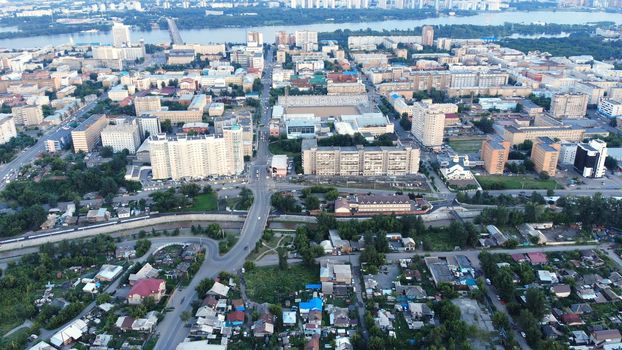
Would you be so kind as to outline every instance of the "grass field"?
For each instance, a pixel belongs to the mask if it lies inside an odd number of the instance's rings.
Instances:
[[[217,194],[214,192],[207,194],[201,194],[195,197],[192,205],[188,207],[183,209],[183,211],[215,211],[218,209],[217,200],[218,202]]]
[[[523,175],[513,176],[491,175],[487,176],[475,176],[484,190],[520,189],[529,190],[538,190],[559,189],[564,188],[553,179],[543,180],[538,179],[528,176]]]
[[[290,297],[297,291],[304,289],[305,284],[314,283],[319,283],[319,267],[309,267],[299,264],[294,265],[290,265],[286,271],[281,270],[277,267],[258,267],[245,273],[245,278],[247,287],[247,291],[249,298],[256,302],[261,303],[265,302],[279,304],[284,300]]]
[[[478,152],[481,148],[483,139],[471,139],[467,140],[455,139],[449,139],[449,144],[452,148],[452,149],[458,153],[471,153]]]

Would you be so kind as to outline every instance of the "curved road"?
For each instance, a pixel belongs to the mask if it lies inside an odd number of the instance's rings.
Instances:
[[[249,184],[245,186],[253,192],[254,200],[243,226],[237,243],[227,254],[219,256],[217,244],[208,244],[206,258],[200,269],[191,282],[186,288],[176,290],[169,299],[168,306],[173,307],[173,311],[167,313],[162,321],[158,324],[157,331],[159,338],[154,350],[172,350],[187,336],[188,332],[180,318],[181,312],[191,309],[192,302],[197,297],[195,289],[199,282],[206,278],[212,278],[222,271],[234,271],[242,267],[246,257],[261,237],[266,226],[270,210],[270,192],[274,186],[267,169],[269,155],[267,139],[267,127],[259,127],[257,138],[257,152],[255,160],[248,167]],[[261,124],[266,125],[269,119],[269,94],[273,66],[272,49],[269,49],[264,75],[262,79],[263,89],[261,100],[262,117]]]

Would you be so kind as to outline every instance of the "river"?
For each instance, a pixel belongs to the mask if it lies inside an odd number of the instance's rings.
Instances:
[[[455,25],[462,24],[485,25],[500,25],[507,22],[512,23],[537,23],[541,22],[563,24],[583,24],[591,22],[606,21],[622,24],[622,16],[618,13],[565,11],[535,11],[531,12],[510,12],[482,13],[474,16],[460,17],[456,16],[411,20],[396,20],[362,23],[326,23],[303,25],[279,26],[265,26],[250,28],[221,28],[194,30],[180,30],[181,36],[186,43],[231,42],[244,42],[246,31],[259,31],[263,33],[266,41],[271,43],[276,32],[281,31],[311,30],[321,32],[330,32],[340,29],[360,30],[370,28],[374,30],[390,30],[397,29],[404,30],[423,25]],[[94,33],[80,33],[8,39],[0,39],[0,48],[18,49],[23,48],[33,48],[68,43],[72,37],[75,43],[98,43],[107,44],[111,43],[111,33],[99,32]],[[145,32],[134,31],[130,37],[136,42],[142,38],[148,43],[158,44],[170,41],[167,30],[157,30]]]

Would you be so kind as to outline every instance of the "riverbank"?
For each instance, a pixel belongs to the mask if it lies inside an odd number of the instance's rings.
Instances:
[[[531,25],[533,23],[546,23],[567,25],[578,24],[584,24],[604,21],[622,24],[622,17],[619,13],[598,12],[563,11],[516,11],[512,12],[484,13],[470,16],[447,16],[421,19],[399,20],[391,20],[361,23],[340,23],[328,22],[316,24],[307,24],[284,26],[257,26],[245,28],[231,28],[188,30],[180,30],[181,35],[184,41],[190,43],[206,43],[210,42],[229,43],[237,43],[245,41],[247,30],[262,32],[266,42],[271,42],[276,32],[281,31],[293,32],[299,30],[307,30],[325,33],[339,31],[368,31],[407,31],[425,25],[444,25],[498,26],[507,23],[522,23]],[[110,44],[112,40],[110,33],[104,32],[95,33],[80,33],[29,37],[27,41],[22,38],[0,39],[0,48],[14,49],[33,48],[65,44],[72,40],[76,43],[95,43]],[[147,43],[158,44],[171,42],[167,30],[152,30],[150,31],[133,31],[131,35],[134,42],[142,38]],[[450,33],[453,38],[455,33]],[[441,32],[436,35],[441,36]]]

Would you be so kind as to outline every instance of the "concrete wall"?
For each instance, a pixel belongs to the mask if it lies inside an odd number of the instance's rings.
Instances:
[[[109,234],[121,231],[143,228],[148,228],[153,225],[187,222],[204,222],[209,221],[242,222],[246,219],[237,215],[217,214],[176,214],[156,217],[124,223],[89,229],[27,240],[0,245],[0,251],[5,251],[30,247],[41,245],[47,243],[55,243],[64,240],[77,239],[89,237],[101,234]]]

